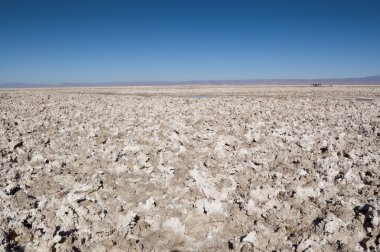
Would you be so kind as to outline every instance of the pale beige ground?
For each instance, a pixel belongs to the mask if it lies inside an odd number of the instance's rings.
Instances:
[[[178,87],[82,88],[58,89],[0,90],[0,248],[8,251],[256,251],[380,251],[380,168],[380,87],[263,87],[241,86],[188,86]]]

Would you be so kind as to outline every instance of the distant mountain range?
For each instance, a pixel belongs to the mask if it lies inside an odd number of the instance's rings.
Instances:
[[[323,85],[380,85],[380,75],[374,75],[374,76],[351,78],[331,78],[309,79],[259,79],[237,80],[210,80],[188,81],[139,81],[117,82],[91,83],[66,83],[50,84],[28,83],[0,83],[0,88],[33,88],[76,87],[90,87],[113,86],[149,86],[172,85],[228,85],[226,84],[235,85],[261,85],[259,84],[267,85],[308,85],[314,83],[319,83]]]

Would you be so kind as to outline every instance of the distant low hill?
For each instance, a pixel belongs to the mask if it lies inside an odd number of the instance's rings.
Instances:
[[[229,85],[261,85],[308,85],[314,83],[319,83],[323,85],[380,85],[380,75],[373,75],[373,76],[353,78],[331,78],[309,79],[259,79],[237,80],[210,80],[188,81],[140,81],[118,82],[92,83],[66,83],[50,84],[28,83],[0,83],[0,88],[33,88],[76,87],[89,87],[112,86],[150,86],[173,85]]]
[[[356,78],[342,78],[322,79],[318,79],[315,81],[322,82],[327,82],[339,84],[380,84],[380,75],[374,75],[372,76]]]

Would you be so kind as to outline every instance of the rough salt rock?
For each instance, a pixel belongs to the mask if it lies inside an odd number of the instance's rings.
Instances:
[[[127,166],[125,165],[116,165],[114,169],[115,169],[116,174],[121,174],[127,172],[129,170]]]
[[[198,213],[203,214],[201,213],[208,214],[222,214],[224,213],[223,204],[221,201],[215,200],[209,200],[205,198],[198,200],[195,204],[195,205],[197,209]]]
[[[184,236],[185,232],[185,227],[178,218],[172,217],[168,219],[163,223],[163,229],[168,230],[177,234]]]
[[[242,239],[245,242],[249,242],[253,244],[256,244],[256,233],[257,232],[253,231],[249,233]]]
[[[195,87],[144,87],[35,90],[0,90],[0,251],[21,248],[27,251],[153,251],[290,251],[294,250],[319,251],[322,246],[325,251],[359,251],[376,250],[378,246],[380,204],[378,187],[380,154],[379,137],[380,87],[331,87],[327,89],[300,87],[255,87],[245,86]],[[208,99],[190,99],[195,95],[205,95]]]
[[[128,213],[124,215],[125,214],[119,214],[116,219],[116,224],[118,228],[122,230],[129,229],[129,225],[133,222],[134,222],[134,220],[137,215],[135,212],[131,211],[128,212]]]
[[[156,205],[155,201],[153,197],[151,197],[147,199],[145,203],[141,203],[140,201],[139,206],[143,211],[144,211],[148,212],[153,210],[154,207],[156,207]]]
[[[326,222],[325,227],[325,231],[331,234],[339,230],[339,229],[343,224],[342,220],[341,220],[334,215],[335,214],[329,213],[326,218],[325,221]]]

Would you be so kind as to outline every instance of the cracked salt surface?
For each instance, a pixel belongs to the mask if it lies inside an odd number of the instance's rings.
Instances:
[[[13,251],[274,251],[380,251],[380,199],[379,195],[380,181],[380,87],[335,87],[323,89],[304,87],[203,86],[199,87],[131,87],[125,88],[0,90],[0,250]]]

